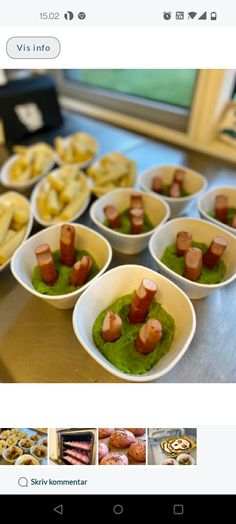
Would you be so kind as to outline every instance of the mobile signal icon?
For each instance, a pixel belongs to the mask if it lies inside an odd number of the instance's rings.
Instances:
[[[189,20],[190,19],[194,19],[196,17],[197,13],[198,12],[189,12],[188,15]]]

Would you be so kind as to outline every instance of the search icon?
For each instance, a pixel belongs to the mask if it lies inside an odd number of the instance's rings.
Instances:
[[[18,485],[21,487],[28,487],[28,479],[25,477],[20,477],[18,480]]]

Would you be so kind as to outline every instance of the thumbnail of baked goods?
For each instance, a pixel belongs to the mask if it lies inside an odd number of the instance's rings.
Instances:
[[[168,465],[179,466],[192,466],[197,464],[197,432],[196,428],[153,428],[148,430],[148,465],[159,465],[164,466]]]
[[[78,429],[72,428],[53,428],[49,430],[50,442],[49,453],[50,465],[87,466],[96,464],[97,444],[97,430],[93,428],[82,428]]]
[[[124,428],[120,429],[116,428],[99,428],[98,435],[99,439],[98,446],[98,461],[101,466],[114,465],[120,465],[124,466],[133,465],[146,465],[146,428]]]

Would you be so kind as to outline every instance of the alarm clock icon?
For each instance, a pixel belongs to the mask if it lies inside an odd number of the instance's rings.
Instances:
[[[171,12],[164,12],[163,14],[163,18],[166,20],[170,20],[171,18]]]

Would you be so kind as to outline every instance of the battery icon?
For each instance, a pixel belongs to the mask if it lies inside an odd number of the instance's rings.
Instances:
[[[214,21],[217,20],[217,13],[215,12],[211,12],[210,17],[210,19]]]

